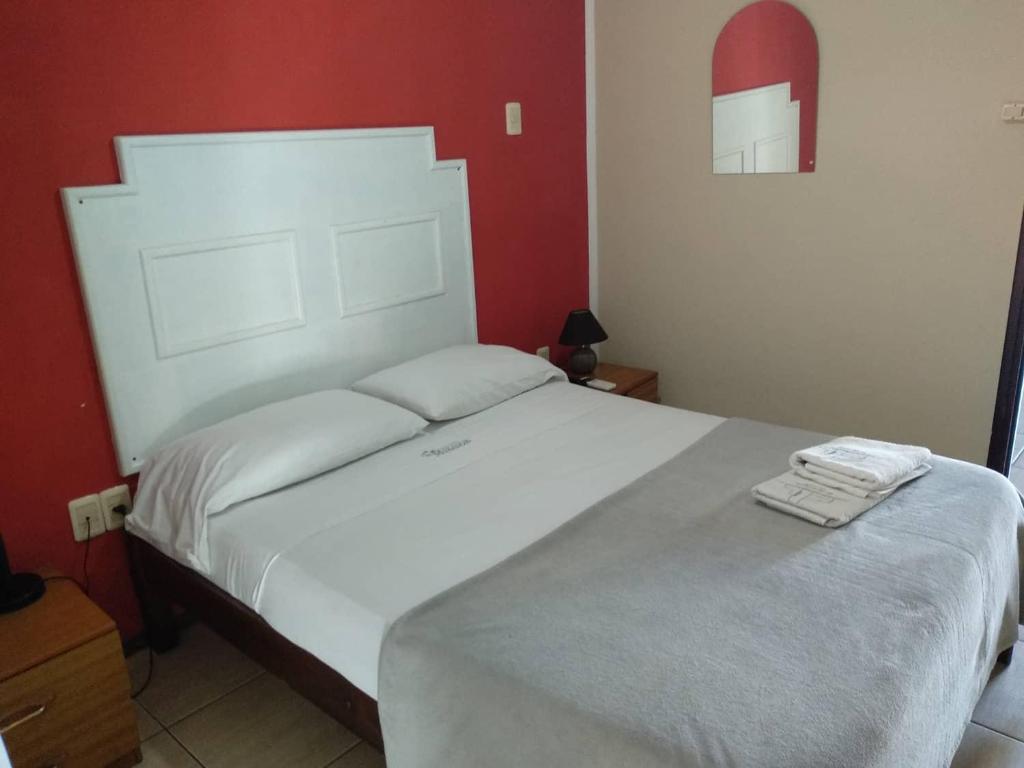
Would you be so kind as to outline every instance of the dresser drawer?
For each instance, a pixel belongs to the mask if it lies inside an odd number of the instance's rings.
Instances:
[[[629,397],[657,403],[659,402],[658,391],[658,379],[656,377],[638,386],[629,391],[626,395]]]
[[[92,768],[111,765],[131,765],[138,756],[139,741],[126,666],[116,632],[110,632],[6,680],[0,684],[0,727],[14,768],[37,768],[52,766]]]

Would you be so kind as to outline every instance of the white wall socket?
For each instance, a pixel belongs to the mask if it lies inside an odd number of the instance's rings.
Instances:
[[[99,495],[93,494],[72,500],[68,503],[68,507],[75,541],[81,542],[89,538],[93,538],[105,532],[106,528],[104,524]]]
[[[543,346],[538,348],[536,352],[537,356],[550,361],[550,346]]]
[[[107,531],[123,528],[125,515],[132,510],[132,503],[130,491],[127,485],[120,485],[102,491],[99,495],[104,524]],[[113,510],[121,505],[125,508],[125,513],[119,513]]]

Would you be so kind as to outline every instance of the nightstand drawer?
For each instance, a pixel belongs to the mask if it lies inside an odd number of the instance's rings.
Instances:
[[[138,748],[138,733],[130,697],[130,686],[125,663],[116,632],[110,632],[0,683],[0,725],[14,768],[131,765]]]
[[[656,377],[638,386],[626,393],[627,397],[648,401],[656,403],[659,402],[658,389],[658,379]]]

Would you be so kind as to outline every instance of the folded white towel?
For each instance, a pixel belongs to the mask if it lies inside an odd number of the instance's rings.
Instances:
[[[835,487],[838,482],[843,491],[857,489],[868,492],[883,493],[890,492],[902,483],[919,476],[931,468],[926,465],[932,453],[925,447],[902,445],[854,437],[842,437],[824,444],[797,451],[790,457],[790,464],[798,473],[809,479]]]
[[[797,475],[825,486],[842,491],[861,498],[880,500],[902,485],[930,471],[931,465],[923,462],[912,472],[903,476],[892,485],[876,490],[870,490],[856,483],[848,476],[810,464],[804,465],[794,470]]]
[[[927,448],[907,446],[853,437],[845,437],[795,452],[790,459],[792,470],[752,488],[753,498],[767,506],[827,527],[841,527],[882,501],[903,485],[929,472],[931,453]]]
[[[752,496],[758,501],[772,508],[810,521],[819,525],[835,528],[843,526],[879,502],[880,498],[866,498],[850,494],[838,489],[828,487],[802,477],[795,472],[791,471],[759,484],[752,489]]]

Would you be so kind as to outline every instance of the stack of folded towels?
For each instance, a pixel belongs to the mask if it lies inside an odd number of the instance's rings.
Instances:
[[[791,471],[755,486],[752,490],[754,498],[767,506],[827,527],[841,527],[885,499],[900,487],[930,471],[931,452],[927,448],[889,443],[853,437],[842,437],[826,443],[798,451],[790,457]]]

